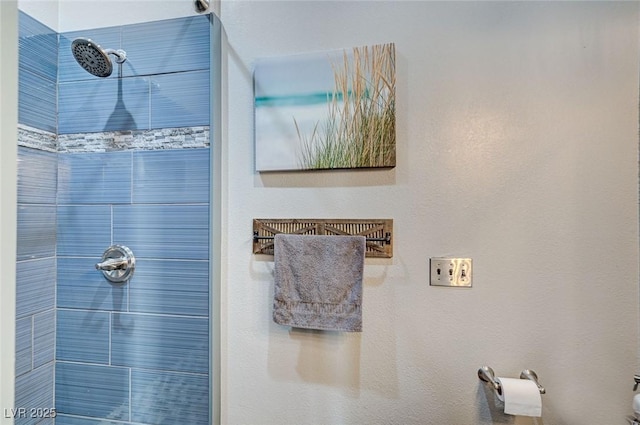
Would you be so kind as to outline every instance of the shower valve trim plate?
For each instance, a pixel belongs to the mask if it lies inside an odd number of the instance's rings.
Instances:
[[[121,283],[129,280],[132,276],[135,269],[135,258],[131,250],[127,247],[123,245],[112,245],[104,252],[100,263],[96,263],[95,267],[97,270],[101,270],[106,279],[115,283]]]

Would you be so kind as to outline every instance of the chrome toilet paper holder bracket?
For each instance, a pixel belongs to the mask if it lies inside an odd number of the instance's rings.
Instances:
[[[493,389],[497,394],[502,395],[502,389],[499,381],[496,379],[495,374],[492,368],[488,366],[482,366],[478,371],[478,376],[480,380],[491,385]],[[540,394],[545,394],[546,392],[545,388],[539,383],[537,374],[533,370],[525,369],[520,373],[520,379],[528,379],[534,382],[538,388]]]

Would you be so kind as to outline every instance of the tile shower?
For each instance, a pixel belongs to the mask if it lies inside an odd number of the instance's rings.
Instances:
[[[27,408],[25,417],[16,416],[16,424],[56,424],[60,425],[209,423],[209,328],[210,94],[210,15],[58,34],[21,11],[20,22],[18,227],[16,363],[16,407]],[[72,39],[87,36],[106,48],[127,50],[127,61],[108,78],[98,78],[84,71],[74,60],[69,50]],[[138,260],[132,280],[125,284],[110,284],[95,267],[105,249],[114,243],[129,246]],[[30,413],[30,409],[48,409],[56,407],[56,418]]]

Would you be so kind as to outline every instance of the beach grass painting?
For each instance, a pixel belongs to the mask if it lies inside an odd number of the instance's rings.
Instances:
[[[391,43],[342,50],[285,57],[260,59],[256,64],[254,73],[256,165],[258,171],[304,170],[391,167],[395,167],[395,46]]]

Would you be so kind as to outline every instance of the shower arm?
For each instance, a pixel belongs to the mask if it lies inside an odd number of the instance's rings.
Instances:
[[[124,50],[120,49],[114,49],[108,48],[110,49],[104,49],[105,54],[111,54],[115,56],[116,57],[116,61],[119,65],[125,62],[127,58],[126,56],[126,52]]]

